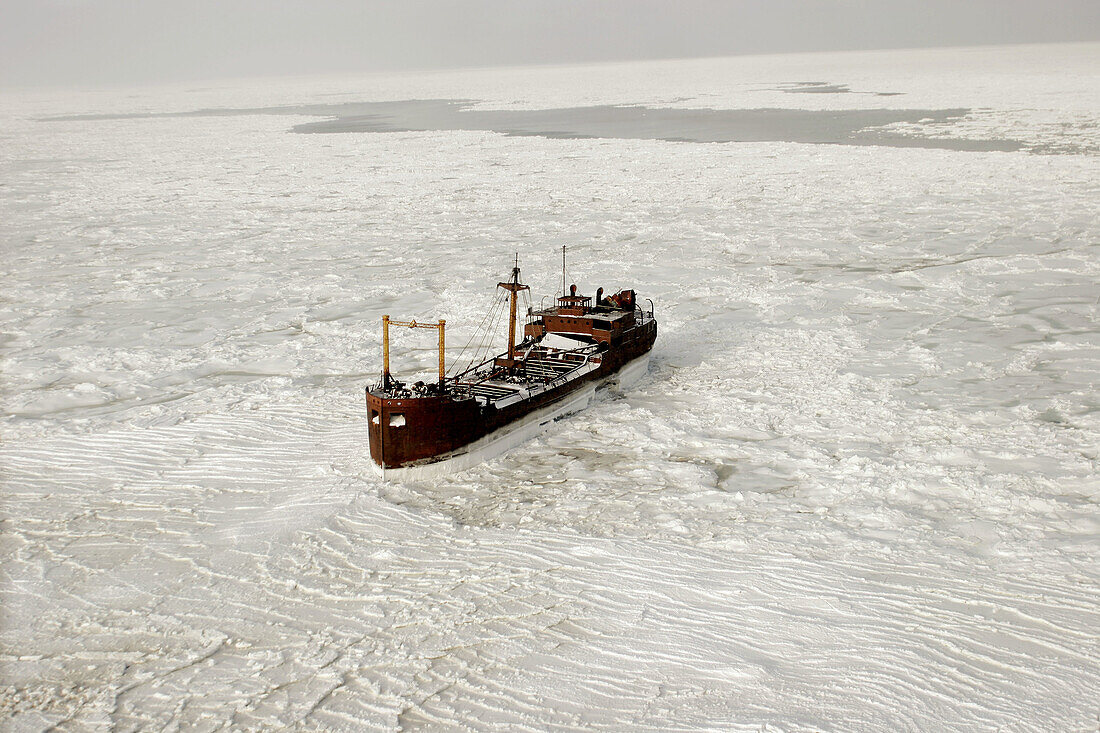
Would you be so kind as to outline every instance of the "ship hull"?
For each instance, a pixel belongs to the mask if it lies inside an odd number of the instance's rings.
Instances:
[[[437,477],[468,469],[499,456],[550,429],[556,421],[585,409],[595,397],[596,392],[602,385],[589,382],[557,401],[532,412],[468,444],[430,459],[399,467],[384,468],[375,462],[375,467],[387,480],[420,480]],[[648,355],[638,358],[648,362]]]
[[[368,390],[366,396],[368,409],[370,448],[375,464],[389,475],[392,470],[421,469],[432,465],[433,470],[415,473],[448,472],[462,469],[486,459],[486,450],[495,456],[546,428],[554,419],[581,409],[588,404],[598,385],[637,375],[656,339],[656,323],[651,321],[632,330],[628,337],[603,352],[599,367],[499,409],[481,404],[475,399],[458,400],[445,396],[393,398]]]

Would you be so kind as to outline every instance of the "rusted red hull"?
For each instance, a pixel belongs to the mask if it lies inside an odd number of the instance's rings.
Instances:
[[[625,365],[650,351],[658,334],[656,322],[651,317],[642,323],[634,323],[608,337],[607,348],[600,355],[600,362],[597,368],[518,402],[499,407],[471,398],[457,399],[451,394],[394,398],[379,389],[367,389],[366,396],[369,419],[369,439],[371,456],[378,465],[387,469],[423,465],[451,457],[470,444],[535,412],[559,402],[583,387],[610,378]]]

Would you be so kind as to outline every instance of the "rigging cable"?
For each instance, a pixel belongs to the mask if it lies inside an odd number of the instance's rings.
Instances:
[[[481,322],[478,326],[472,333],[467,343],[463,348],[462,353],[466,355],[472,345],[472,352],[475,356],[480,346],[484,331],[487,327],[496,308],[495,300],[486,310]],[[473,360],[473,356],[471,356],[468,362],[464,362],[460,359],[456,359],[455,363],[456,377],[468,369]]]
[[[458,370],[458,366],[462,363],[462,358],[470,345],[477,336],[481,333],[483,328],[486,326],[486,322],[490,317],[496,308],[496,302],[487,309],[482,320],[474,330],[465,344],[460,351],[457,357],[453,360],[451,368],[446,373],[451,374],[452,372],[459,373],[464,370]],[[495,299],[500,300],[499,296]]]
[[[477,354],[471,366],[479,363],[483,360],[484,355],[492,352],[492,344],[496,334],[496,329],[500,327],[500,323],[503,322],[504,314],[508,308],[507,301],[509,296],[506,292],[501,295],[499,303],[495,309],[493,319],[484,335],[485,339],[481,345]]]
[[[530,320],[530,316],[533,306],[529,288],[528,290],[522,291],[523,297],[523,305],[525,309],[524,324],[528,323]],[[526,337],[526,327],[521,341],[522,342]]]
[[[490,318],[488,326],[483,330],[479,332],[480,339],[468,364],[463,371],[470,369],[481,361],[483,353],[491,347],[492,339],[497,322],[504,309],[507,293],[498,295],[488,314]]]

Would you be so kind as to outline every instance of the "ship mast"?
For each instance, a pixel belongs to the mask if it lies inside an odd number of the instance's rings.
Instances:
[[[520,269],[518,265],[518,254],[517,252],[515,265],[512,271],[512,280],[509,282],[504,282],[498,283],[498,287],[504,288],[510,292],[510,307],[509,324],[508,347],[508,359],[514,363],[515,358],[515,335],[516,327],[517,295],[519,291],[530,289],[527,285],[521,285],[519,281]]]

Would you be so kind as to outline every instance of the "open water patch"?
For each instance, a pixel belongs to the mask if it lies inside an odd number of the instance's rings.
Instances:
[[[366,102],[239,109],[209,109],[175,113],[147,113],[104,115],[80,115],[44,118],[50,121],[102,120],[161,117],[232,116],[262,114],[325,117],[317,121],[295,125],[291,131],[298,133],[368,133],[436,131],[486,131],[515,136],[537,136],[549,138],[645,139],[701,143],[766,142],[932,148],[965,151],[1015,151],[1025,147],[1021,141],[997,138],[967,139],[944,136],[944,127],[962,121],[972,111],[966,108],[938,109],[874,109],[818,110],[771,108],[745,109],[691,109],[617,105],[599,105],[536,110],[485,110],[470,100],[429,99],[383,102]],[[923,129],[937,133],[935,137],[919,134]],[[904,124],[904,132],[895,128]]]

